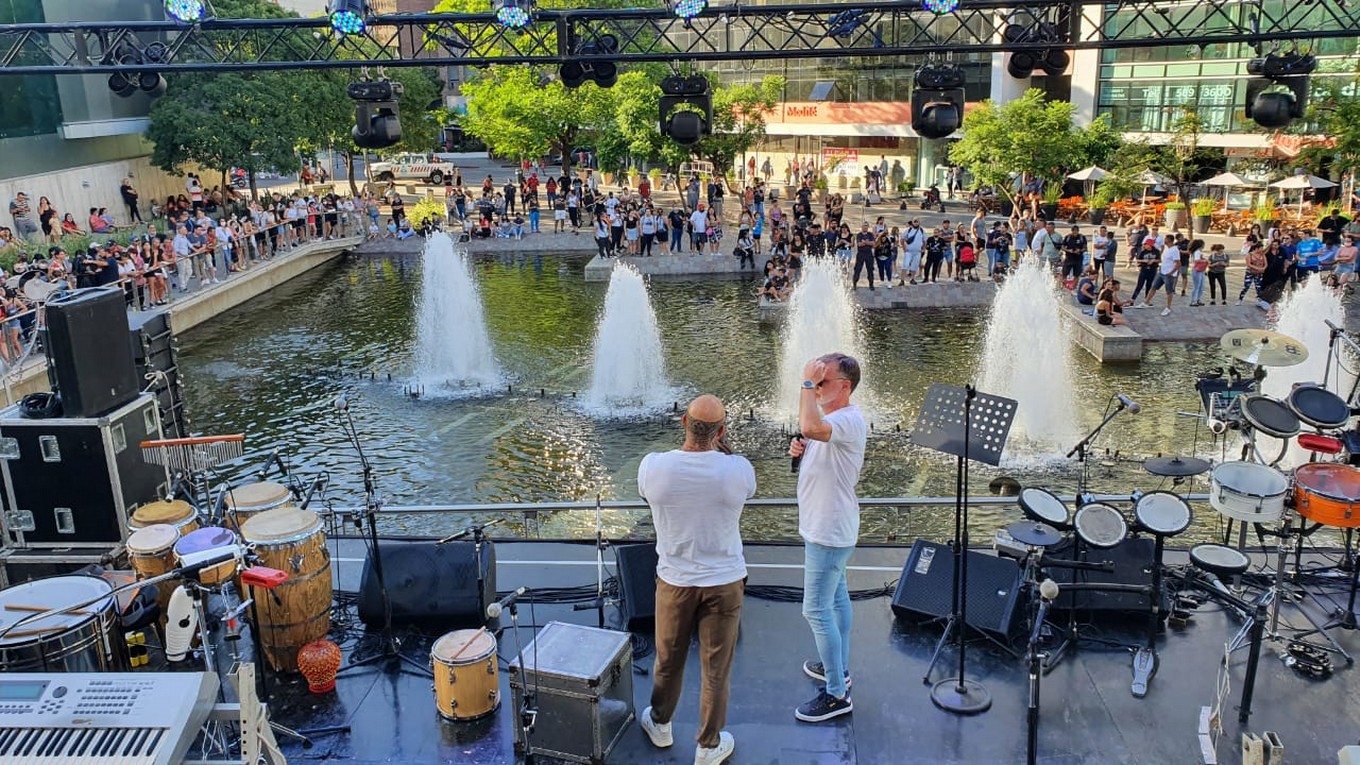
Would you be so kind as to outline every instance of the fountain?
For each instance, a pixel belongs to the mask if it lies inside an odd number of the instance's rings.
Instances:
[[[1080,438],[1077,428],[1079,412],[1073,396],[1075,383],[1069,356],[1070,341],[1062,322],[1061,295],[1055,288],[1053,276],[1042,262],[1034,258],[1026,258],[998,291],[989,319],[979,377],[979,391],[1016,399],[1018,405],[1007,448],[1028,456],[1055,455]]]
[[[1327,371],[1328,345],[1331,333],[1325,321],[1329,321],[1338,326],[1344,326],[1345,312],[1340,293],[1324,284],[1319,276],[1310,277],[1300,288],[1288,294],[1277,306],[1277,318],[1274,329],[1299,341],[1310,353],[1303,363],[1294,366],[1270,368],[1261,388],[1264,395],[1287,401],[1294,384],[1304,382],[1321,384]],[[1334,355],[1326,388],[1346,398],[1355,380],[1354,375],[1344,372]],[[1308,461],[1310,453],[1292,444],[1281,463],[1281,467],[1293,467]],[[1257,441],[1261,452],[1271,458],[1278,453],[1278,440],[1258,435]],[[1348,353],[1346,346],[1340,345],[1339,352]]]
[[[805,259],[800,279],[786,310],[787,316],[779,367],[778,392],[776,418],[781,419],[797,416],[803,368],[810,359],[832,352],[840,352],[853,356],[864,365],[865,359],[857,318],[857,310],[845,275],[839,264],[832,258]],[[858,393],[855,399],[863,409],[869,397]],[[861,375],[869,376],[861,365]]]
[[[634,416],[652,413],[674,402],[674,392],[667,381],[659,329],[643,277],[634,267],[621,262],[616,264],[612,272],[595,338],[592,382],[583,400],[586,410],[597,416]]]
[[[415,374],[417,382],[430,388],[433,394],[472,387],[498,387],[502,378],[494,358],[486,324],[479,288],[473,276],[467,253],[456,251],[451,236],[437,231],[428,241],[424,249],[422,290],[418,299],[418,332],[415,355]]]

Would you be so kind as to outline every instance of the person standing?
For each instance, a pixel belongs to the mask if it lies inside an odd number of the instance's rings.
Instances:
[[[137,223],[143,223],[138,207],[139,195],[132,183],[130,177],[124,177],[120,185],[120,195],[128,211],[129,215],[130,221]]]
[[[1151,301],[1160,288],[1165,287],[1166,291],[1166,306],[1160,316],[1168,316],[1172,311],[1172,305],[1178,277],[1181,271],[1181,258],[1180,251],[1181,237],[1177,234],[1177,239],[1168,244],[1161,254],[1159,271],[1144,301],[1144,307],[1152,307]]]
[[[706,393],[693,400],[681,418],[686,437],[681,449],[647,454],[638,467],[638,492],[649,503],[657,537],[656,617],[654,683],[649,706],[638,715],[641,727],[655,746],[663,748],[673,745],[672,718],[682,692],[683,674],[693,632],[698,631],[701,668],[700,718],[695,765],[715,765],[729,758],[735,747],[733,736],[722,729],[726,722],[730,672],[736,645],[747,573],[740,534],[740,519],[745,501],[755,494],[756,482],[752,464],[744,457],[731,454],[724,442],[726,415],[722,400]]]
[[[789,456],[801,458],[798,483],[799,533],[805,543],[803,614],[815,637],[819,661],[804,661],[803,673],[826,684],[813,699],[797,707],[794,717],[803,722],[819,722],[851,713],[849,661],[852,614],[846,571],[859,534],[859,508],[855,490],[866,453],[867,425],[859,409],[849,401],[862,376],[857,359],[837,352],[808,361],[804,370],[799,405],[800,436],[790,440]]]
[[[867,271],[869,288],[873,292],[875,278],[874,249],[876,237],[870,230],[868,222],[864,222],[855,239],[855,257],[852,281],[852,288],[857,288],[861,269]]]

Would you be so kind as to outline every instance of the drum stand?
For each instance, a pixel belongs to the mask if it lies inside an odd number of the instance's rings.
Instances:
[[[1357,588],[1360,588],[1360,566],[1352,566],[1350,587],[1347,603],[1344,609],[1338,608],[1327,623],[1319,625],[1310,618],[1314,628],[1297,634],[1292,638],[1290,642],[1303,642],[1303,638],[1316,634],[1323,636],[1330,643],[1331,649],[1324,646],[1314,646],[1338,652],[1346,661],[1348,665],[1353,665],[1354,659],[1330,636],[1329,631],[1336,628],[1355,630],[1360,626],[1357,622],[1355,611]]]
[[[1327,631],[1338,625],[1350,630],[1356,627],[1353,611],[1356,590],[1357,576],[1360,572],[1359,566],[1352,573],[1352,584],[1348,611],[1335,623],[1319,624],[1305,607],[1298,606],[1297,610],[1312,625],[1312,629],[1301,632],[1288,639],[1289,643],[1299,643],[1340,654],[1348,665],[1353,665],[1354,659]],[[1285,580],[1285,571],[1289,548],[1289,539],[1292,519],[1287,508],[1281,527],[1275,577],[1270,589],[1274,593],[1270,617],[1270,638],[1275,641],[1281,638],[1279,627],[1280,606],[1285,594],[1291,592]],[[1317,645],[1309,643],[1303,639],[1315,634],[1326,639],[1326,645]],[[1300,529],[1300,540],[1306,534]],[[1350,626],[1344,625],[1349,616]]]

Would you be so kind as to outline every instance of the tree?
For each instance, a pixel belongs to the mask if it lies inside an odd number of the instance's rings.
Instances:
[[[999,106],[988,99],[965,116],[961,138],[950,147],[949,158],[966,169],[980,182],[999,190],[1014,202],[1013,179],[1038,178],[1050,183],[1061,183],[1065,173],[1076,168],[1073,164],[1087,158],[1083,151],[1083,137],[1073,125],[1074,104],[1061,101],[1047,101],[1042,90],[1030,89],[1020,98]]]
[[[713,102],[714,122],[711,135],[703,137],[693,148],[693,153],[711,162],[719,173],[731,167],[737,156],[746,152],[766,136],[765,115],[773,110],[781,97],[785,86],[784,78],[777,75],[765,75],[759,83],[718,86],[715,74],[707,74],[713,86]]]
[[[1360,166],[1360,77],[1341,82],[1328,78],[1313,78],[1307,119],[1296,124],[1298,129],[1313,135],[1322,135],[1327,139],[1311,141],[1300,152],[1298,163],[1314,173],[1326,177],[1331,169],[1339,170],[1342,174],[1355,172]]]
[[[1082,168],[1092,166],[1108,168],[1114,163],[1116,155],[1125,143],[1121,132],[1113,128],[1109,114],[1101,114],[1086,127],[1076,129],[1074,137],[1080,159],[1074,159],[1072,165],[1078,165]]]

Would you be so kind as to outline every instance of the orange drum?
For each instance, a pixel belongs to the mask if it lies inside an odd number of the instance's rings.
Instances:
[[[1295,488],[1294,495],[1295,506],[1301,516],[1316,523],[1339,528],[1360,528],[1360,468],[1338,463],[1309,463],[1296,468],[1294,475]]]
[[[181,537],[199,528],[197,509],[190,503],[180,500],[150,502],[136,508],[129,523],[131,529],[138,529],[157,524],[167,524],[175,528]]]

